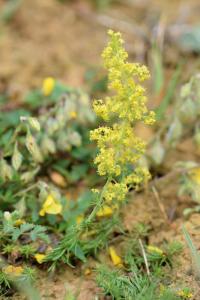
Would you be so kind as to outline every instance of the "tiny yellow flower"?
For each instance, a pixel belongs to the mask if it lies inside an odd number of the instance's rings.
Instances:
[[[74,119],[77,117],[77,113],[75,111],[71,111],[73,112],[70,112],[70,116],[73,120]]]
[[[53,92],[55,85],[55,79],[51,77],[48,77],[44,79],[42,87],[42,91],[44,95],[44,96],[48,96],[51,95],[52,91]]]
[[[3,271],[4,273],[11,276],[19,276],[21,275],[23,271],[23,267],[19,266],[16,267],[12,265],[9,265],[5,267],[4,266]]]
[[[162,256],[164,255],[164,253],[160,248],[153,246],[150,245],[148,246],[147,247],[148,252],[154,254],[158,254]]]
[[[17,219],[15,222],[15,226],[19,226],[25,223],[26,222],[22,219]]]
[[[114,266],[120,266],[124,265],[122,264],[122,260],[120,256],[117,254],[115,249],[113,248],[115,247],[109,247],[109,252],[112,262]]]
[[[96,215],[98,217],[108,217],[112,215],[113,213],[113,209],[107,205],[104,205],[103,207],[99,209]]]
[[[43,263],[46,256],[47,255],[43,254],[38,253],[34,255],[35,258],[38,263],[41,264]]]
[[[165,292],[166,288],[163,284],[160,284],[159,289],[161,295]]]
[[[61,213],[62,209],[62,207],[60,203],[55,199],[54,198],[50,193],[47,198],[42,207],[42,208],[39,213],[41,215],[39,216],[44,216],[46,214],[52,214],[56,215]]]
[[[94,188],[90,190],[92,191],[92,192],[96,194],[99,194],[100,193],[99,189]]]
[[[84,275],[88,276],[88,274],[89,276],[92,272],[90,268],[86,268],[84,271]]]
[[[79,215],[78,217],[77,215],[76,222],[78,224],[79,224],[84,220],[84,216],[83,215]]]

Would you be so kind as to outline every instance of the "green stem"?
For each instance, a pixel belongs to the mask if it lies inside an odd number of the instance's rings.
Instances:
[[[37,187],[38,187],[38,182],[33,184],[32,185],[25,189],[15,194],[14,197],[22,195],[25,193],[26,193],[31,190]]]
[[[91,213],[88,217],[86,221],[86,223],[88,223],[92,222],[96,215],[96,214],[100,208],[103,202],[104,195],[107,189],[108,184],[111,182],[112,178],[110,177],[109,176],[101,192],[98,202],[94,208]]]

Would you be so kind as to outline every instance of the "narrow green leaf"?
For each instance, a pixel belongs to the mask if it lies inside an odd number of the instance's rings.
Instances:
[[[180,76],[183,64],[182,61],[177,67],[177,68],[174,73],[170,81],[168,86],[166,95],[164,96],[163,100],[159,106],[155,109],[156,117],[156,118],[158,121],[163,119],[164,117],[164,115],[174,95],[175,89],[178,83]]]

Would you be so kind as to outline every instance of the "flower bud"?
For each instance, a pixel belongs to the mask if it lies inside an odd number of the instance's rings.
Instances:
[[[43,202],[47,197],[49,193],[49,189],[48,185],[44,182],[41,181],[39,185],[40,192],[39,193],[39,201]]]
[[[176,144],[177,141],[181,138],[182,132],[182,125],[179,119],[177,117],[170,126],[167,133],[166,139],[168,143],[174,145],[172,144]]]
[[[81,138],[80,134],[79,133],[74,131],[75,132],[72,132],[69,136],[69,141],[71,145],[76,146],[80,146],[82,141]]]
[[[71,145],[67,134],[63,132],[61,132],[58,137],[57,142],[57,146],[59,150],[64,151],[70,151],[71,149]]]
[[[5,159],[1,159],[0,162],[0,176],[4,181],[9,180],[11,179],[13,175],[13,171],[11,167],[12,166],[9,166]]]
[[[39,132],[41,128],[40,125],[39,120],[38,122],[37,118],[33,117],[30,117],[29,116],[28,121],[32,129],[34,129],[34,130]]]
[[[4,214],[4,219],[7,221],[11,220],[11,213],[9,211],[5,211]]]
[[[44,152],[44,155],[52,154],[56,153],[56,146],[54,141],[46,136],[45,135],[42,139],[41,144],[41,150],[43,154]]]
[[[53,118],[49,118],[47,122],[47,134],[50,136],[54,134],[55,132],[59,130],[60,126],[59,122]]]
[[[20,167],[22,163],[22,158],[23,160],[22,154],[19,152],[18,147],[16,142],[15,144],[14,151],[12,157],[12,165],[15,170],[16,170],[17,172]]]
[[[37,144],[35,138],[30,134],[32,133],[28,132],[26,138],[26,146],[28,150],[32,156],[35,162],[40,163],[43,161],[43,158],[40,150]]]
[[[186,84],[182,86],[181,91],[181,98],[185,98],[190,96],[191,90],[191,82],[190,82],[186,83]]]
[[[29,171],[22,173],[22,176],[21,174],[20,178],[23,182],[28,183],[32,181],[35,177],[35,176],[38,172],[40,169],[38,166],[37,168],[31,171]]]
[[[195,121],[197,114],[197,109],[194,102],[193,103],[192,99],[188,98],[188,99],[184,101],[184,102],[181,106],[179,112],[179,117],[181,122],[185,124],[190,124]]]
[[[156,165],[160,165],[163,161],[165,154],[165,150],[162,144],[159,139],[157,139],[152,146],[149,153],[150,157],[152,160]]]

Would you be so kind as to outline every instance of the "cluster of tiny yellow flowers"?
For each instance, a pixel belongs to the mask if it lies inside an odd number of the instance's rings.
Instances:
[[[190,299],[194,296],[193,295],[190,291],[184,289],[179,291],[178,290],[177,295],[183,298],[184,299]]]
[[[17,277],[21,276],[24,270],[23,267],[19,266],[8,265],[4,267],[3,266],[2,270],[4,273],[8,275],[13,277]]]
[[[104,61],[104,65],[108,72],[108,87],[112,92],[111,96],[104,99],[106,100],[95,100],[93,105],[95,113],[105,121],[110,123],[108,126],[103,126],[91,131],[91,140],[96,140],[99,152],[95,159],[95,163],[98,167],[98,173],[102,176],[108,177],[110,181],[107,185],[103,196],[107,203],[113,200],[124,200],[128,191],[128,187],[137,187],[149,178],[149,174],[147,170],[136,165],[138,161],[145,151],[145,142],[134,134],[134,129],[136,121],[141,121],[148,125],[154,123],[154,112],[148,110],[146,106],[147,99],[145,95],[145,90],[139,83],[150,77],[147,67],[137,64],[127,63],[128,54],[123,47],[123,41],[120,33],[115,33],[111,30],[108,31],[110,38],[108,45],[103,52],[102,56]]]

